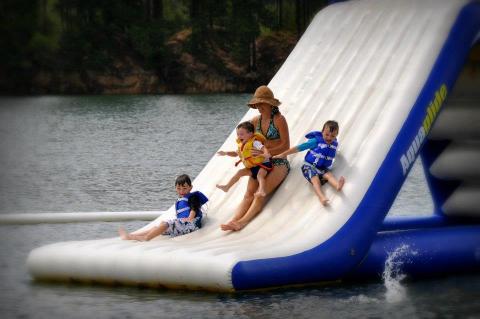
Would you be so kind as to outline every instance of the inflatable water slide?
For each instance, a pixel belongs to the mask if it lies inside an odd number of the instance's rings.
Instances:
[[[242,180],[226,194],[214,186],[225,181],[232,175],[234,161],[214,155],[195,180],[193,184],[210,198],[208,214],[200,231],[176,238],[156,238],[149,242],[125,241],[115,238],[55,243],[35,249],[30,253],[27,262],[32,277],[38,280],[70,281],[226,291],[236,291],[379,276],[383,272],[388,254],[405,244],[412,248],[401,271],[415,277],[480,270],[480,210],[477,204],[480,197],[480,89],[477,69],[475,86],[468,77],[464,82],[462,70],[470,50],[478,42],[480,33],[480,2],[464,0],[360,0],[334,3],[318,13],[284,64],[268,85],[282,102],[280,107],[289,124],[292,145],[303,142],[305,132],[320,130],[325,120],[334,119],[340,123],[339,147],[333,173],[337,176],[344,175],[347,181],[342,192],[336,192],[328,185],[322,186],[331,204],[323,208],[300,170],[304,154],[291,155],[291,172],[255,219],[239,232],[223,232],[218,225],[230,220],[246,189],[246,179]],[[407,212],[411,217],[395,218],[386,216],[413,164],[420,154],[436,211],[426,217],[415,217],[415,212]],[[174,215],[172,208],[142,229],[147,229]],[[228,149],[236,144],[233,130],[221,148]],[[252,118],[256,113],[250,109],[241,121]]]

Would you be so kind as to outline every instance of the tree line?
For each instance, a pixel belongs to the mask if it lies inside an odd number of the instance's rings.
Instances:
[[[228,53],[237,64],[247,66],[249,71],[256,71],[256,40],[261,35],[282,31],[300,37],[316,12],[328,3],[324,0],[228,0],[222,1],[204,0],[4,0],[0,4],[0,73],[4,75],[0,82],[4,90],[10,86],[16,87],[28,84],[28,79],[39,70],[54,72],[73,72],[83,70],[94,70],[98,72],[108,72],[116,58],[128,55],[148,70],[161,73],[164,65],[173,58],[171,50],[166,44],[171,36],[183,30],[191,32],[183,48],[208,64],[212,50],[221,50]]]

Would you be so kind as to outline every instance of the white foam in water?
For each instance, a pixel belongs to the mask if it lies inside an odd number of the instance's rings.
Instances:
[[[388,254],[388,257],[385,263],[385,268],[382,276],[386,290],[385,297],[387,302],[392,303],[396,303],[404,300],[406,296],[406,291],[405,287],[401,285],[401,281],[406,277],[402,272],[402,267],[406,260],[405,259],[407,252],[415,254],[415,252],[411,252],[409,245],[403,245],[398,247],[392,252]]]

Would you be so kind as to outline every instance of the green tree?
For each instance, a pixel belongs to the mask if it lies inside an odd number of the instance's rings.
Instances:
[[[252,71],[256,70],[256,39],[260,34],[260,22],[266,13],[266,12],[261,1],[249,0],[232,0],[232,8],[230,28],[230,33],[232,40],[232,53],[239,63],[248,66],[248,71]]]
[[[57,44],[52,36],[52,25],[47,13],[47,5],[45,1],[13,0],[5,0],[0,3],[0,46],[2,49],[0,51],[0,84],[2,91],[29,91],[34,69],[52,63]]]

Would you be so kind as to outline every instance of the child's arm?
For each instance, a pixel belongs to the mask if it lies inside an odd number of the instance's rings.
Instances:
[[[317,143],[316,139],[309,139],[307,142],[303,143],[291,148],[284,152],[275,156],[272,157],[275,158],[280,158],[284,159],[285,158],[289,155],[303,151],[308,149],[313,148],[317,145]]]
[[[297,146],[296,146],[289,149],[288,150],[281,153],[272,157],[272,158],[276,159],[274,158],[284,159],[289,155],[299,152]]]
[[[221,156],[224,156],[237,157],[238,155],[237,151],[218,151],[217,154]]]
[[[183,220],[188,221],[193,221],[197,215],[198,214],[196,213],[200,211],[202,205],[206,203],[208,199],[204,194],[199,191],[194,191],[196,192],[192,192],[188,199],[188,203],[190,208],[189,216],[188,217],[183,219]]]
[[[196,213],[194,209],[191,209],[190,212],[189,216],[183,220],[188,221],[190,222],[194,220],[196,216]]]

